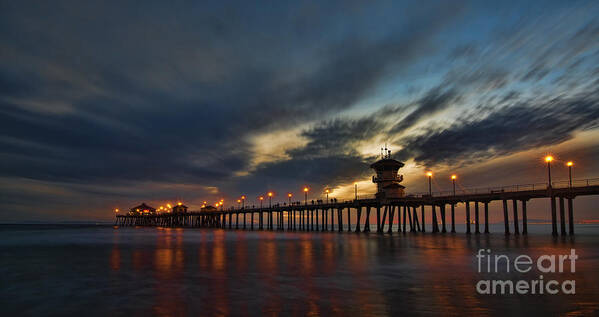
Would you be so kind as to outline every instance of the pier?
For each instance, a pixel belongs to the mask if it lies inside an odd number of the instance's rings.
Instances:
[[[489,234],[489,203],[496,201],[501,202],[505,234],[528,234],[527,202],[533,199],[548,199],[552,226],[552,235],[574,235],[574,218],[573,201],[578,196],[599,195],[599,178],[578,180],[572,180],[573,161],[567,162],[569,177],[568,181],[556,182],[551,181],[551,164],[554,158],[550,155],[543,158],[547,164],[548,182],[542,183],[456,190],[457,175],[450,176],[454,187],[451,191],[432,192],[432,170],[426,173],[428,180],[428,192],[406,194],[402,176],[398,172],[405,164],[392,158],[391,153],[386,147],[381,149],[380,159],[369,166],[376,172],[371,181],[377,185],[377,191],[373,198],[358,200],[357,187],[354,200],[339,202],[335,199],[329,200],[327,189],[327,199],[308,203],[308,187],[304,188],[304,203],[291,201],[291,193],[288,203],[272,205],[272,192],[268,193],[269,205],[263,209],[262,204],[264,197],[260,197],[260,208],[245,208],[245,195],[241,206],[224,210],[221,202],[220,209],[210,206],[204,206],[203,210],[187,212],[186,206],[176,206],[168,213],[157,213],[145,204],[132,208],[129,215],[117,215],[115,225],[126,226],[198,227],[228,229],[261,230],[367,232],[371,230],[370,217],[373,212],[376,216],[376,232],[393,234],[395,218],[397,214],[397,232],[428,232],[437,233],[456,232],[455,208],[459,204],[465,204],[465,234]],[[429,212],[431,222],[428,229],[425,216]],[[352,225],[352,214],[357,221]],[[559,209],[559,231],[558,226],[558,205]],[[254,220],[256,215],[258,222],[257,226]]]
[[[458,204],[465,204],[465,212],[466,234],[489,234],[489,203],[496,201],[502,202],[505,234],[527,234],[527,202],[533,199],[546,199],[548,202],[553,235],[574,235],[573,200],[578,196],[599,195],[599,178],[554,183],[550,186],[546,183],[486,188],[467,189],[458,191],[415,194],[410,194],[397,198],[381,198],[361,199],[339,202],[302,203],[280,204],[259,208],[237,208],[226,210],[177,212],[146,215],[116,215],[116,226],[148,226],[214,228],[248,230],[365,232],[371,231],[369,219],[373,212],[376,216],[376,233],[411,232],[456,233],[456,224],[455,209]],[[425,224],[425,216],[428,212],[433,223]],[[396,214],[398,222],[396,227],[393,226]],[[356,223],[351,223],[352,215],[355,215]]]

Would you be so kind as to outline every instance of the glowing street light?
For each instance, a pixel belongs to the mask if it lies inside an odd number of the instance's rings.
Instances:
[[[113,212],[118,213],[119,211],[119,209],[117,208],[113,210],[115,211]]]
[[[262,209],[262,205],[264,198],[265,197],[261,196],[259,197],[260,203],[260,209]]]
[[[182,205],[182,202],[178,202],[177,205],[180,206]],[[170,206],[169,207],[170,209]]]
[[[453,184],[453,196],[457,195],[456,194],[456,182],[457,176],[454,174],[455,175],[451,175],[451,179]]]
[[[305,196],[305,205],[307,205],[307,196],[309,189],[308,187],[304,187],[303,192],[304,190]]]
[[[548,187],[550,188],[552,187],[551,176],[551,163],[553,160],[554,159],[553,156],[549,155],[545,157],[545,161],[547,162],[548,174]]]
[[[291,201],[292,193],[288,193],[289,205],[291,205]]]
[[[329,195],[330,191],[327,187],[327,189],[325,189],[327,200],[327,205],[329,202]]]
[[[272,200],[273,194],[272,192],[268,192],[267,194],[269,198],[269,208],[272,208]]]
[[[241,199],[239,199],[237,200],[238,206],[239,209],[241,204]]]
[[[241,196],[242,208],[243,210],[245,207],[245,201],[246,197],[247,196],[243,195]]]
[[[432,179],[433,173],[430,171],[426,173],[426,175],[428,178],[429,192],[429,196],[432,196]]]
[[[569,161],[565,164],[568,166],[569,172],[569,187],[572,188],[572,172],[573,162],[571,161]]]

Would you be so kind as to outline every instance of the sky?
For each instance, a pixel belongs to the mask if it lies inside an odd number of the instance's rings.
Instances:
[[[111,220],[114,208],[127,209],[143,201],[155,206],[180,200],[195,210],[205,201],[225,200],[225,206],[234,206],[238,197],[246,194],[249,204],[268,191],[275,192],[275,201],[286,201],[288,191],[301,198],[304,185],[310,187],[310,199],[321,199],[325,188],[332,189],[331,198],[352,199],[355,181],[363,198],[375,193],[370,167],[386,143],[394,158],[407,164],[401,171],[408,194],[427,190],[425,171],[434,171],[434,190],[450,190],[449,174],[457,174],[459,188],[484,187],[547,182],[543,156],[554,154],[553,180],[567,179],[566,161],[574,160],[574,179],[599,178],[599,3],[592,1],[417,1],[266,1],[261,3],[220,1],[0,1],[0,222]],[[575,201],[576,219],[597,219],[596,198],[580,198]],[[548,219],[548,202],[536,202],[528,217]]]

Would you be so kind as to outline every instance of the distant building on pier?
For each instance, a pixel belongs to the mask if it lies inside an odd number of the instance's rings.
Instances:
[[[172,212],[175,213],[186,213],[188,209],[188,207],[179,202],[179,203],[172,208]]]
[[[209,206],[205,206],[200,209],[200,211],[205,212],[214,212],[218,210],[216,207],[208,205]]]
[[[403,163],[391,158],[391,151],[384,147],[384,152],[382,152],[381,159],[371,165],[370,167],[375,170],[376,174],[372,179],[373,183],[377,183],[377,188],[376,199],[390,199],[404,197],[405,195],[405,187],[399,183],[403,181],[403,175],[398,174],[399,169],[405,165]]]
[[[131,208],[129,212],[129,214],[134,215],[153,214],[156,214],[156,209],[144,203],[143,203],[139,205]]]

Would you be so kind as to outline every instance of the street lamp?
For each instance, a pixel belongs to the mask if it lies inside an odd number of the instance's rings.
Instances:
[[[117,208],[113,211],[116,213],[120,212],[119,211],[119,209]]]
[[[272,198],[273,194],[272,192],[268,192],[268,194],[267,194],[269,198],[269,208],[273,207],[272,206]]]
[[[305,196],[305,205],[307,205],[307,196],[309,189],[308,187],[304,187],[303,192],[304,190]]]
[[[572,188],[572,172],[573,162],[571,161],[569,161],[565,164],[568,166],[569,172],[569,187]]]
[[[359,199],[358,198],[357,189],[358,191],[358,183],[356,182],[354,183],[355,191],[355,200]]]
[[[239,199],[237,200],[238,204],[238,208],[240,208],[241,204],[241,200]]]
[[[329,202],[329,195],[330,191],[328,188],[325,190],[327,199],[327,205]]]
[[[552,162],[554,158],[550,155],[549,155],[545,157],[545,161],[547,162],[548,176],[548,187],[550,188],[552,187],[551,176],[551,162]]]
[[[245,202],[246,196],[244,195],[241,196],[242,205],[242,209],[246,208],[245,207]]]
[[[260,209],[262,209],[262,205],[264,198],[265,197],[261,196],[259,197],[260,203]]]
[[[430,171],[426,173],[426,174],[428,178],[429,192],[429,196],[432,196],[432,179],[433,173]]]
[[[457,176],[454,174],[455,175],[451,175],[451,179],[453,184],[453,196],[457,195],[456,194],[456,182]]]
[[[291,201],[292,193],[288,193],[289,205],[291,205]]]

